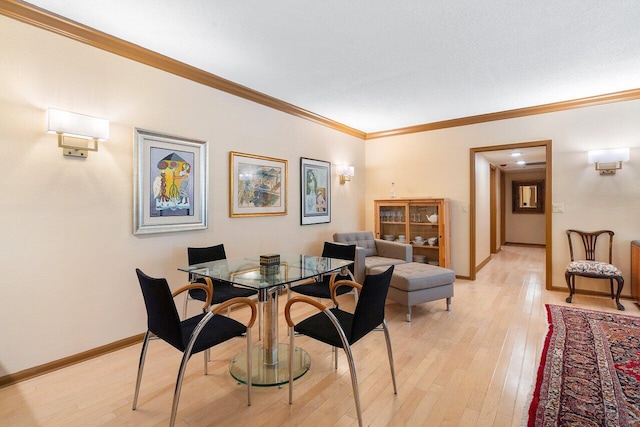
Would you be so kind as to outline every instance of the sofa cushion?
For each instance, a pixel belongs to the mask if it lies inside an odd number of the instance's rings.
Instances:
[[[377,255],[376,243],[375,242],[373,232],[367,231],[359,231],[355,232],[335,233],[333,237],[336,242],[347,244],[354,244],[365,249],[365,256],[368,257]],[[384,265],[390,265],[389,263]]]
[[[409,292],[452,284],[455,280],[455,274],[452,270],[427,264],[411,262],[396,266],[394,270],[390,286],[403,291]],[[381,268],[373,268],[370,274],[377,274]]]
[[[375,256],[367,256],[365,259],[366,274],[372,274],[371,269],[378,267],[387,267],[393,265],[403,264],[407,261],[400,259],[383,257]],[[379,274],[378,272],[374,274]]]

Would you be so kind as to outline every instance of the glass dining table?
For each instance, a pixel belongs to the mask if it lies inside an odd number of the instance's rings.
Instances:
[[[288,344],[278,342],[278,296],[282,294],[283,290],[292,283],[302,280],[316,277],[347,268],[353,261],[324,257],[295,254],[280,254],[280,264],[269,268],[260,265],[260,256],[232,258],[187,266],[178,269],[192,275],[212,278],[215,293],[215,281],[222,281],[234,285],[257,290],[263,311],[262,320],[262,343],[252,348],[252,361],[253,369],[251,381],[254,386],[277,386],[288,382],[289,378],[288,362],[289,357]],[[230,373],[238,382],[247,383],[246,360],[246,349],[234,357],[230,363]],[[297,346],[294,350],[293,370],[294,380],[300,377],[308,371],[310,364],[310,358],[307,352]]]

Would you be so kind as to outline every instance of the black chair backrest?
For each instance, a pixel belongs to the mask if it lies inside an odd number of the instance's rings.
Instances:
[[[184,346],[181,329],[179,316],[167,281],[163,278],[152,278],[143,273],[140,269],[136,269],[136,273],[140,284],[146,308],[148,321],[148,329],[153,333],[179,350],[184,352]]]
[[[355,261],[356,251],[356,245],[348,245],[336,243],[328,242],[324,242],[324,248],[323,246],[322,256],[325,257],[335,258],[352,261]],[[348,267],[352,274],[354,273],[354,264],[352,264]]]
[[[359,295],[357,304],[353,315],[352,334],[350,342],[355,342],[380,325],[384,319],[385,303],[394,267],[392,264],[385,272],[375,275],[367,275]]]
[[[187,248],[188,254],[188,261],[189,265],[199,264],[202,263],[226,259],[226,255],[223,244],[213,246],[200,248],[193,248],[191,247]]]

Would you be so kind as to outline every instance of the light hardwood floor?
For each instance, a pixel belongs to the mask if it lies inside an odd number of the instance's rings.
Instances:
[[[399,393],[394,396],[389,372],[383,333],[372,333],[353,347],[360,387],[364,424],[372,426],[521,426],[534,381],[547,325],[545,303],[565,305],[566,292],[544,291],[544,249],[506,246],[480,271],[475,282],[456,280],[451,312],[446,312],[444,300],[414,307],[411,324],[406,322],[403,308],[388,300],[386,310],[392,340]],[[122,426],[167,425],[177,370],[182,355],[161,341],[155,341],[150,344],[137,411],[130,410],[140,346],[136,345],[42,376],[0,390],[0,425],[81,426],[104,425]],[[355,426],[357,422],[346,358],[341,355],[338,371],[332,368],[330,348],[300,336],[296,342],[311,354],[311,370],[294,384],[294,404],[289,406],[287,388],[253,388],[253,406],[246,406],[246,388],[233,381],[228,372],[229,359],[243,348],[244,341],[237,338],[212,350],[208,376],[203,376],[202,355],[195,355],[190,362],[181,395],[177,425],[264,426]],[[572,306],[616,312],[612,299],[577,295]],[[640,316],[640,310],[629,300],[623,300],[627,314]],[[280,321],[281,341],[285,341],[285,322]],[[243,312],[233,312],[233,317],[242,318]],[[302,317],[310,313],[305,309],[298,312]],[[345,308],[353,298],[345,296]]]

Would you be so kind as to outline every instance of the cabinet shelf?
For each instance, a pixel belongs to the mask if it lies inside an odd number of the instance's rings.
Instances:
[[[376,237],[381,238],[386,235],[391,236],[405,235],[408,243],[412,246],[414,255],[420,255],[420,258],[424,258],[424,262],[435,264],[448,268],[450,264],[449,229],[449,199],[418,198],[414,199],[382,199],[374,201],[375,229]],[[434,237],[438,239],[437,244],[432,246],[412,243],[417,235],[426,240]],[[425,218],[437,215],[437,222],[430,222]],[[396,221],[401,217],[402,221]]]

